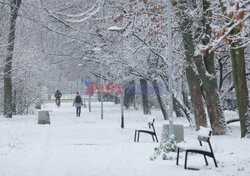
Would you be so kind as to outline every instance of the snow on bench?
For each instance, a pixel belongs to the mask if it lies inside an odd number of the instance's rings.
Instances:
[[[200,129],[198,132],[198,140],[200,144],[200,145],[189,144],[187,143],[182,142],[177,144],[177,158],[176,165],[178,165],[179,159],[179,155],[180,149],[184,150],[186,151],[185,156],[185,163],[184,167],[186,170],[187,166],[187,159],[188,153],[196,153],[201,154],[205,157],[204,158],[207,166],[208,164],[206,157],[207,156],[213,158],[215,165],[217,168],[217,163],[214,155],[210,141],[210,139],[212,132],[210,128],[200,127]],[[202,145],[202,142],[207,142],[208,144],[208,146]]]

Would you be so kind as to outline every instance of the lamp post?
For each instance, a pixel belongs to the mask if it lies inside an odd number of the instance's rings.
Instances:
[[[173,134],[173,116],[173,99],[172,88],[173,90],[172,81],[172,38],[171,33],[172,29],[171,22],[171,4],[170,0],[168,0],[168,5],[167,3],[168,9],[167,8],[168,14],[168,55],[169,77],[169,109],[169,136],[170,138]]]
[[[122,30],[124,29],[116,26],[111,26],[113,27],[109,27],[108,30],[109,31],[115,32],[119,32],[120,33],[121,49],[121,61],[120,59],[121,63],[121,81],[123,86],[124,84],[124,71],[123,56],[123,39]],[[124,101],[124,91],[122,91],[121,98],[121,128],[124,128],[124,111],[123,107]]]
[[[101,119],[103,119],[103,95],[102,91],[100,91],[101,99]],[[101,62],[101,79],[100,77],[101,81],[101,85],[103,86],[103,69],[102,60]]]

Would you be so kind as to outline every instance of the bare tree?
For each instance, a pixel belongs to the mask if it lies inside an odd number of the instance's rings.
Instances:
[[[14,49],[15,41],[16,21],[17,21],[18,13],[21,4],[21,0],[11,0],[10,3],[10,25],[8,39],[7,55],[6,57],[4,71],[4,113],[7,118],[12,118],[12,61]]]

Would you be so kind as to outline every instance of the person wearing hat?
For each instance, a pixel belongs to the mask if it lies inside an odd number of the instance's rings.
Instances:
[[[80,97],[79,92],[77,92],[74,100],[73,105],[74,106],[76,107],[76,116],[79,117],[80,117],[81,111],[81,106],[83,105],[81,95]]]

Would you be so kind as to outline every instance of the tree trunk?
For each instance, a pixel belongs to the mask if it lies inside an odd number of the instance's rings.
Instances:
[[[187,108],[184,104],[184,106],[178,101],[179,100],[175,98],[173,94],[173,100],[176,104],[178,107],[180,111],[180,108],[185,115],[187,119],[190,123],[191,124],[193,124],[193,122],[190,116],[190,112],[188,108],[188,106]]]
[[[187,119],[191,124],[192,120],[190,117],[190,108],[185,105],[185,102],[183,106],[181,103],[177,100],[179,99],[176,99],[174,93],[173,96],[173,104],[174,102],[177,106],[175,107],[178,107],[178,111],[180,111],[180,108],[182,111],[186,116]],[[161,75],[162,76],[160,76],[163,81],[165,86],[168,92],[168,84],[166,80],[167,80],[166,77]]]
[[[126,109],[128,109],[130,105],[129,100],[129,95],[130,97],[129,93],[129,89],[128,84],[125,85],[124,98],[124,105]]]
[[[200,56],[196,57],[195,58],[195,62],[199,72],[202,82],[203,93],[207,108],[207,110],[209,117],[211,127],[214,135],[220,135],[225,133],[225,121],[220,103],[219,95],[218,92],[218,88],[216,80],[216,75],[212,73],[210,73],[205,69],[205,65],[203,63],[202,65],[202,60]],[[209,60],[210,63],[209,66],[212,66],[213,58],[213,56],[208,56],[204,58],[206,59],[204,60]]]
[[[167,108],[161,97],[161,94],[158,83],[157,84],[157,80],[154,80],[152,83],[156,96],[162,112],[164,119],[164,120],[168,120],[167,112]]]
[[[151,114],[151,112],[148,99],[148,92],[147,81],[144,79],[140,79],[141,91],[142,97],[143,113],[146,114]]]
[[[11,14],[10,19],[10,27],[9,31],[8,40],[7,54],[5,62],[4,73],[4,113],[5,117],[10,118],[12,118],[12,61],[14,49],[15,40],[15,36],[16,22],[18,15],[18,11],[20,7],[21,1],[22,0],[11,0],[10,3],[10,10]]]
[[[13,103],[12,111],[15,116],[17,113],[16,105],[17,99],[16,95],[17,97],[16,93],[17,94],[16,90],[14,90],[13,102],[12,105]]]
[[[186,70],[186,75],[190,92],[191,100],[194,111],[195,121],[196,126],[196,130],[200,130],[200,126],[206,127],[207,125],[207,120],[205,110],[203,104],[202,97],[202,93],[200,87],[200,82],[199,78],[195,73],[193,69],[189,66],[188,67]]]
[[[241,137],[245,137],[246,136],[250,137],[250,118],[248,108],[248,92],[246,78],[245,61],[244,52],[244,48],[240,48],[234,49],[230,49],[232,63],[233,75],[234,85],[237,99],[237,103],[239,116],[241,128]]]
[[[192,33],[190,26],[191,26],[193,22],[192,19],[188,18],[184,18],[186,8],[188,5],[187,1],[182,1],[182,6],[180,6],[180,13],[177,13],[182,20],[180,24],[180,26],[183,32],[182,33],[183,42],[185,50],[186,59],[188,64],[188,66],[186,70],[186,75],[189,89],[191,97],[192,106],[193,106],[196,125],[196,130],[199,130],[200,126],[202,126],[206,127],[207,125],[206,115],[202,100],[202,94],[200,86],[200,79],[198,73],[195,72],[193,68],[194,62],[193,57],[194,59],[195,46]],[[173,5],[176,7],[177,3],[173,1]]]
[[[183,114],[181,110],[180,104],[178,103],[176,98],[174,96],[173,98],[173,108],[175,112],[177,118],[178,117],[183,117]]]
[[[132,82],[131,80],[131,84],[130,95],[131,93],[130,98],[130,105],[133,104],[134,109],[136,109],[135,102],[135,97],[136,85],[134,79]]]
[[[224,134],[226,125],[223,113],[220,102],[219,94],[218,89],[214,64],[214,54],[209,52],[208,48],[203,55],[194,57],[194,60],[199,73],[200,77],[202,81],[202,85],[204,98],[207,106],[207,111],[209,116],[210,124],[212,128],[213,132],[213,134],[218,135]],[[201,25],[202,23],[201,29],[197,29],[198,33],[202,28],[203,32],[199,34],[202,35],[202,43],[205,47],[206,46],[208,45],[211,37],[211,33],[212,31],[210,25],[210,21],[208,21],[208,17],[207,16],[212,12],[209,12],[210,2],[206,0],[203,0],[203,16],[201,20]]]
[[[232,71],[237,101],[239,116],[241,127],[241,137],[246,137],[244,136],[250,137],[250,117],[248,107],[248,93],[246,77],[245,60],[244,53],[244,49],[241,45],[241,39],[239,39],[237,35],[238,33],[239,35],[240,31],[237,27],[231,31],[230,36],[231,38],[235,39],[234,42],[231,40],[229,40],[231,47],[230,51],[232,64]],[[226,6],[223,5],[224,1],[219,0],[220,6],[222,10],[223,14],[227,15],[226,14],[226,10],[227,10]],[[235,24],[233,23],[232,22],[231,26]],[[236,35],[236,37],[233,36]]]
[[[208,56],[207,55],[204,59],[199,56],[195,56],[195,44],[193,36],[193,33],[191,29],[193,22],[192,18],[184,18],[180,25],[181,25],[184,47],[186,51],[185,53],[189,64],[187,71],[187,76],[190,90],[192,103],[197,103],[197,101],[192,99],[195,98],[202,103],[202,98],[200,94],[201,90],[196,90],[199,95],[194,93],[195,89],[200,89],[198,82],[200,82],[200,78],[202,80],[205,99],[208,111],[208,114],[210,119],[210,123],[214,134],[221,135],[219,134],[224,134],[225,130],[225,123],[223,113],[220,104],[216,81],[214,71],[214,64],[213,55],[208,55],[208,51],[206,51]],[[207,36],[211,33],[210,29],[209,24],[206,20],[207,16],[207,10],[209,7],[209,1],[203,0],[203,7],[204,15],[201,21],[202,26],[204,30],[196,29],[198,33],[205,30],[205,36],[206,37],[202,38],[203,45],[206,45],[209,41]],[[188,5],[187,1],[182,1],[182,5],[180,11],[180,18],[184,17],[185,15],[184,11]],[[194,79],[197,73],[194,72],[193,68],[194,64],[198,70],[199,78],[195,84]],[[199,109],[193,105],[194,107],[194,111],[200,111],[194,114],[200,113],[204,114],[203,108]],[[203,115],[198,117],[197,121],[201,119],[202,124],[206,122],[205,116]],[[195,2],[191,2],[194,4],[190,4],[195,8],[197,8]],[[193,82],[194,86],[192,87]]]
[[[182,81],[182,97],[184,105],[189,109],[191,109],[191,103],[188,98],[189,97],[188,93],[184,87],[184,81]]]
[[[114,102],[115,104],[119,104],[120,102],[120,100],[118,96],[116,95],[114,95]]]
[[[135,82],[133,81],[131,81],[127,83],[125,88],[124,99],[124,105],[126,108],[127,110],[134,101],[135,95]]]

